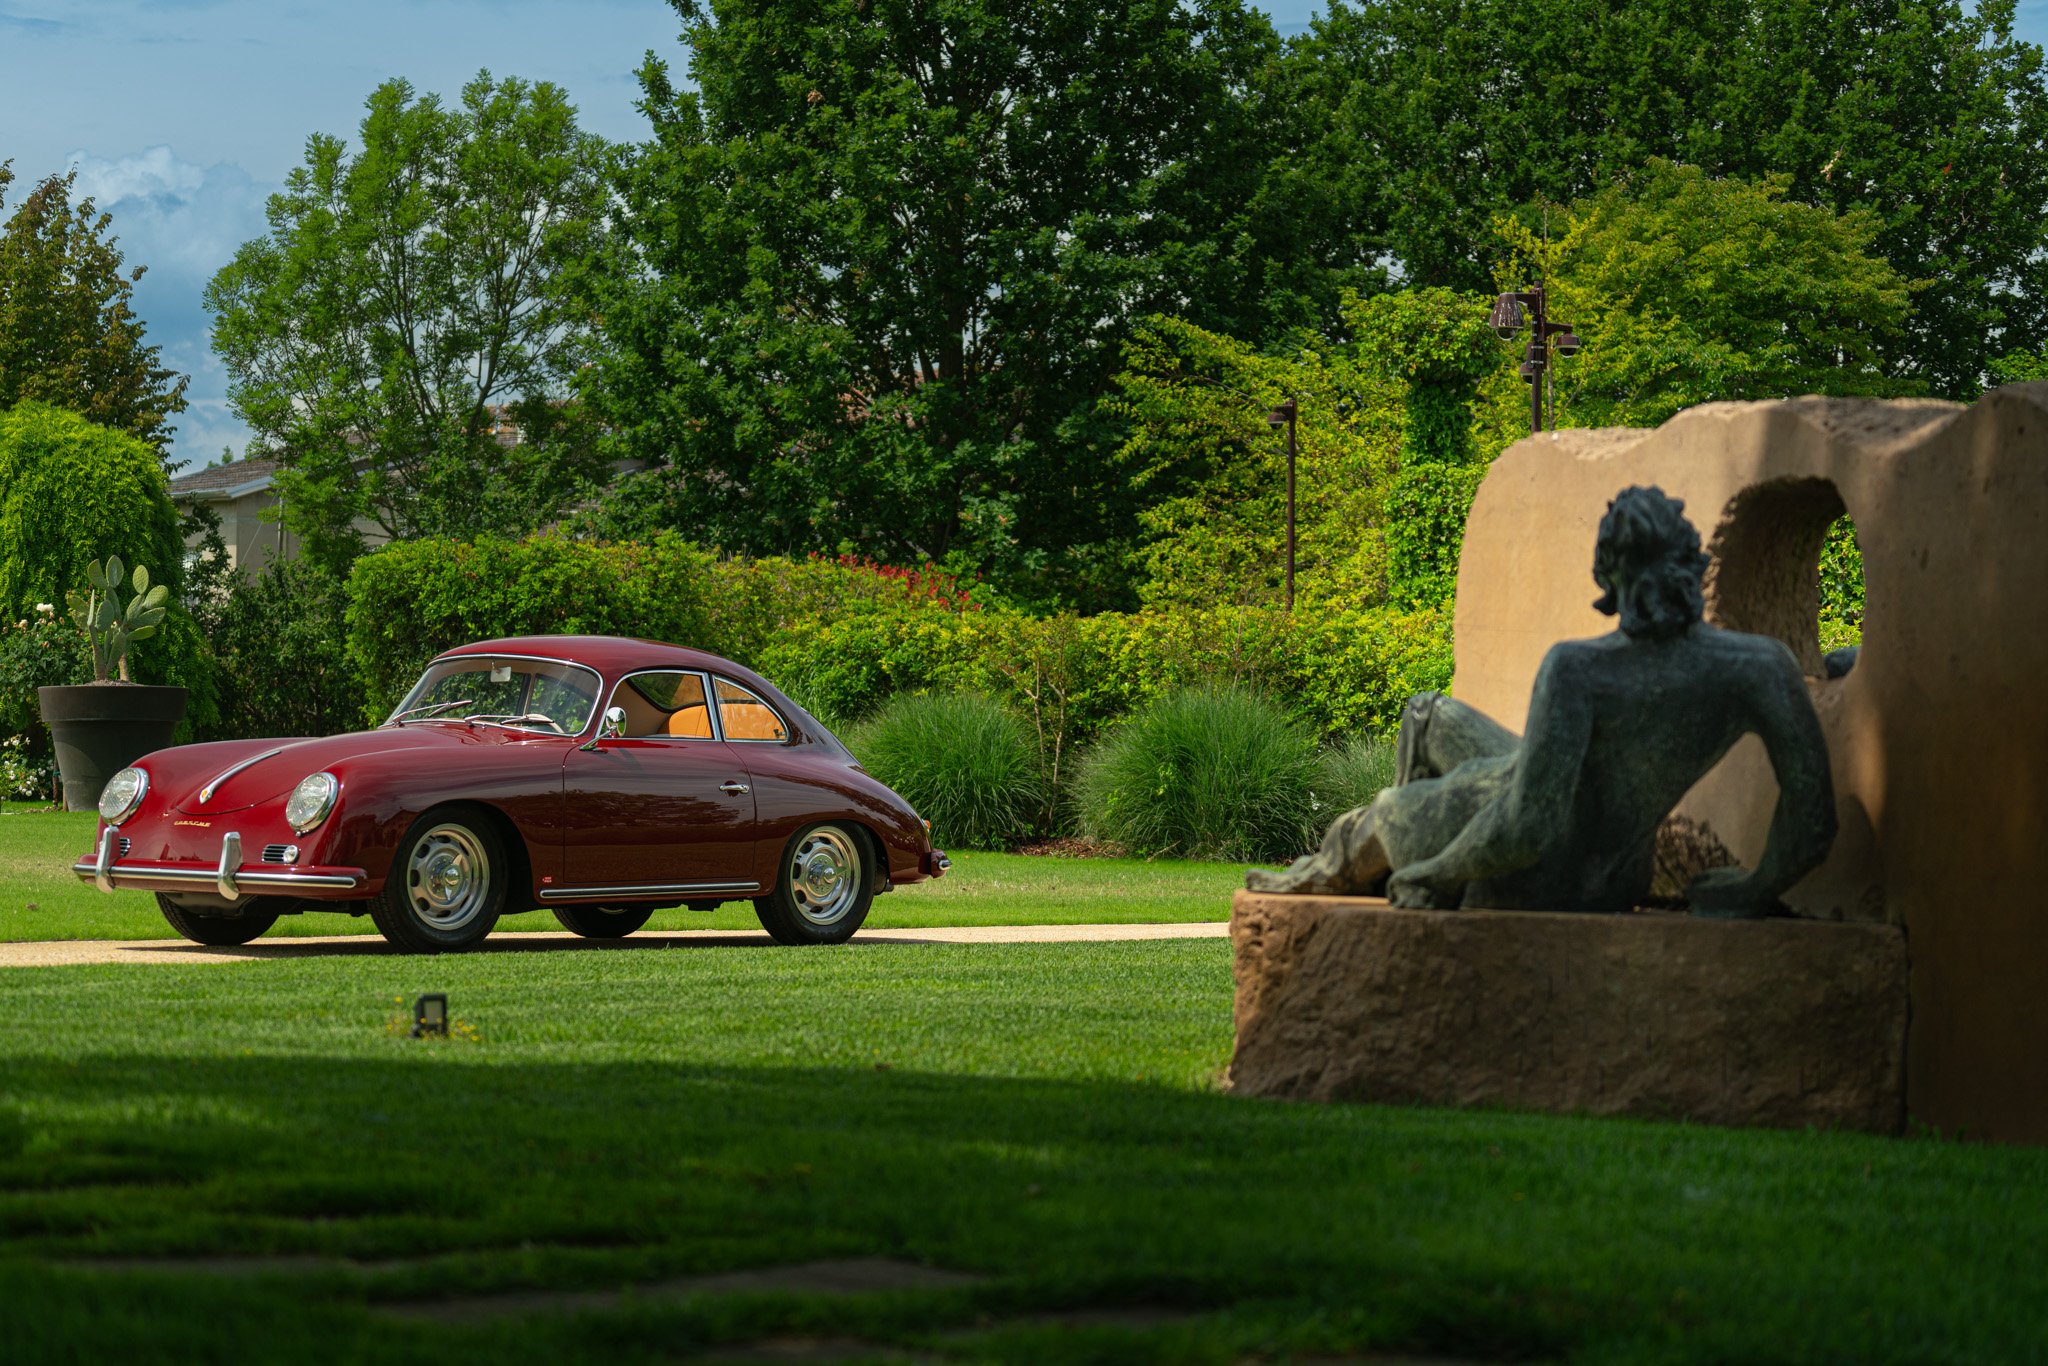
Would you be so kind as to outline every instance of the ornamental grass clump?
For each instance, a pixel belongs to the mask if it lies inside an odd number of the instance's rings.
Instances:
[[[1237,689],[1182,691],[1153,701],[1109,734],[1083,760],[1076,784],[1080,820],[1086,835],[1141,855],[1243,861],[1293,858],[1313,846],[1319,833],[1315,793],[1324,776],[1312,733],[1263,698]]]
[[[1325,831],[1338,815],[1373,801],[1380,791],[1393,784],[1395,773],[1395,743],[1373,734],[1360,734],[1348,737],[1324,751],[1322,758],[1322,785],[1317,789],[1315,821],[1318,831]]]
[[[1020,722],[998,702],[972,693],[934,695],[897,695],[851,735],[849,746],[871,774],[901,794],[932,826],[932,841],[941,848],[1005,849],[1025,838],[1044,798],[1034,750]]]

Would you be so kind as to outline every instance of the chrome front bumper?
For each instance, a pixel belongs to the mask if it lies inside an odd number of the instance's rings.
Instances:
[[[246,889],[272,892],[349,890],[363,886],[368,877],[361,869],[323,869],[311,871],[244,870],[239,833],[229,832],[223,835],[219,861],[213,869],[192,865],[116,860],[117,829],[111,826],[103,831],[95,859],[74,863],[73,874],[110,894],[118,887],[187,892],[206,886],[226,900],[238,899]]]

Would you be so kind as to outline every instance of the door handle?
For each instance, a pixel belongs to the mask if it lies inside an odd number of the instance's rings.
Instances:
[[[728,780],[720,785],[720,790],[730,795],[740,795],[745,794],[751,790],[747,784],[734,780]]]

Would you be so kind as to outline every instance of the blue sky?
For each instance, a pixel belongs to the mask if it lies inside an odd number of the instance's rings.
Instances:
[[[110,213],[128,261],[150,267],[136,290],[137,306],[166,362],[191,375],[191,409],[180,418],[175,454],[203,465],[247,438],[225,405],[226,376],[209,350],[200,291],[241,242],[262,233],[264,199],[300,159],[306,135],[318,130],[352,138],[369,91],[395,75],[450,97],[479,69],[557,83],[568,91],[588,129],[613,140],[638,140],[643,133],[633,72],[648,48],[680,60],[675,14],[659,0],[241,0],[0,0],[0,160],[12,159],[18,187],[75,163],[81,188]],[[1276,0],[1264,7],[1284,33],[1299,30],[1318,7],[1312,0]],[[2020,34],[2038,43],[2048,39],[2048,0],[2021,4]]]

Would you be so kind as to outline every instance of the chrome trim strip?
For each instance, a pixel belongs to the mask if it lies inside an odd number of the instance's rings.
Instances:
[[[538,894],[544,900],[601,899],[614,896],[640,896],[713,892],[750,892],[759,890],[760,884],[754,881],[739,882],[710,882],[667,884],[644,884],[600,887],[592,886],[573,888],[544,888]]]
[[[238,898],[237,873],[241,865],[241,840],[238,832],[228,832],[223,835],[220,859],[216,877],[217,890],[223,899],[233,900]]]
[[[209,801],[222,784],[235,775],[249,767],[282,753],[285,747],[281,746],[236,763],[217,775],[202,788],[198,797],[198,804],[203,805]]]
[[[93,870],[95,884],[102,893],[112,893],[115,888],[110,873],[114,860],[115,829],[110,825],[103,833]]]
[[[363,877],[351,874],[317,874],[286,872],[257,872],[237,871],[236,878],[237,887],[317,887],[354,888],[363,884]],[[116,863],[109,871],[109,877],[116,886],[150,882],[216,884],[219,871],[195,867],[133,866],[124,867]],[[96,880],[95,863],[82,861],[73,865],[73,872],[82,880]]]

